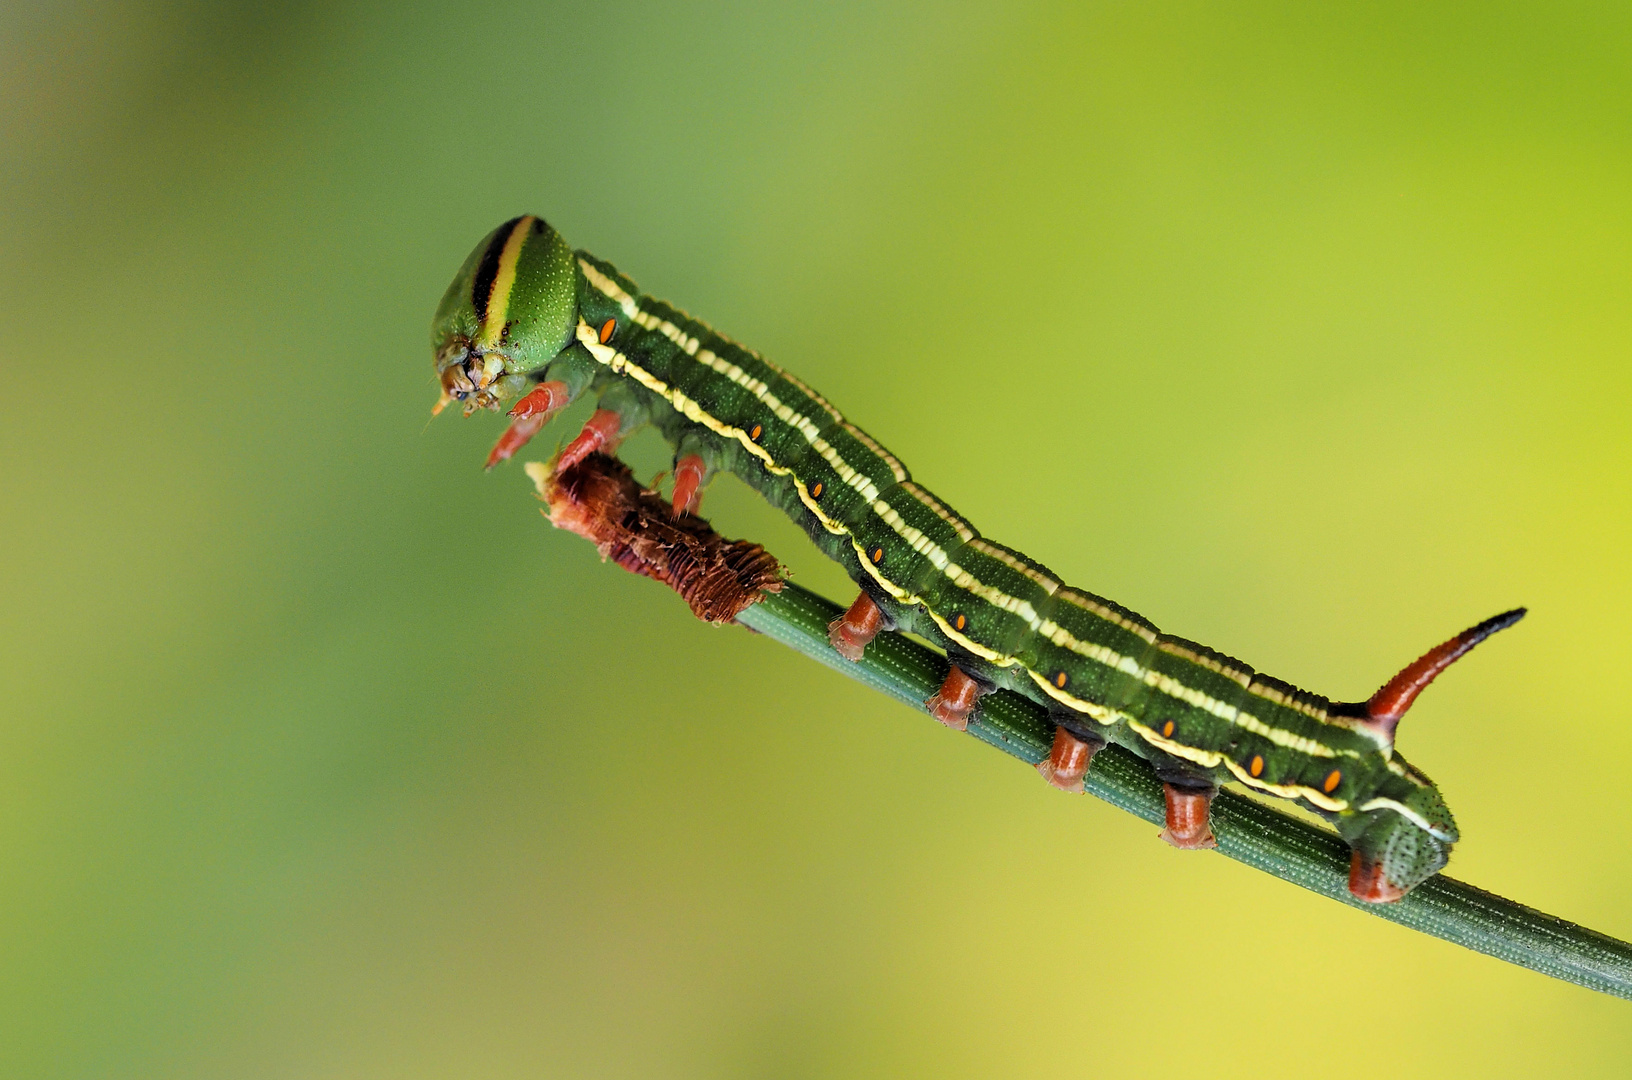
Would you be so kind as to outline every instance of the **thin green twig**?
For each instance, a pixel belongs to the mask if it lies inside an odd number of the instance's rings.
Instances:
[[[1438,874],[1394,904],[1367,905],[1353,899],[1347,889],[1349,851],[1334,834],[1234,792],[1222,791],[1212,804],[1212,823],[1220,853],[1358,909],[1532,970],[1623,998],[1632,998],[1632,948],[1629,944]],[[825,599],[787,582],[779,594],[769,595],[737,617],[739,622],[916,709],[938,688],[948,668],[945,657],[896,633],[880,634],[857,664],[841,659],[828,643],[826,626],[842,609]],[[1042,707],[1013,692],[1001,691],[982,699],[979,717],[968,733],[1032,765],[1049,753],[1054,728]],[[1087,777],[1087,792],[1156,824],[1164,820],[1164,801],[1159,781],[1145,762],[1113,744],[1097,753]]]

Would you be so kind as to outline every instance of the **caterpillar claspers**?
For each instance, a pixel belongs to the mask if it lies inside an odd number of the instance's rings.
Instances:
[[[861,587],[854,605],[829,628],[834,649],[855,660],[881,629],[904,628],[942,645],[953,663],[944,685],[925,705],[940,722],[962,730],[987,691],[1009,687],[1047,706],[1057,726],[1052,753],[1038,769],[1054,787],[1079,792],[1094,751],[1112,741],[1148,759],[1165,786],[1167,817],[1163,838],[1180,849],[1213,847],[1208,806],[1222,782],[1302,803],[1329,821],[1352,849],[1350,891],[1364,902],[1392,902],[1443,867],[1459,834],[1437,787],[1394,749],[1399,719],[1432,679],[1481,640],[1523,617],[1520,608],[1481,622],[1416,659],[1365,702],[1337,703],[1269,677],[1218,651],[1169,634],[1119,604],[1072,586],[1034,559],[987,538],[911,477],[902,463],[800,380],[685,313],[645,294],[608,263],[570,247],[545,221],[529,214],[504,223],[477,244],[443,297],[432,327],[434,358],[443,393],[436,410],[461,401],[465,411],[508,410],[511,421],[487,460],[489,467],[512,456],[560,410],[586,393],[598,394],[598,409],[560,455],[559,470],[598,450],[611,452],[632,429],[650,423],[675,447],[673,504],[676,514],[695,510],[700,490],[717,471],[733,472],[794,519]]]

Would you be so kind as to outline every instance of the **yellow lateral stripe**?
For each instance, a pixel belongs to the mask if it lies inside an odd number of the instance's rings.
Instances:
[[[1247,770],[1226,756],[1196,749],[1164,738],[1147,726],[1113,710],[1072,696],[1060,690],[1038,673],[1027,669],[1027,673],[1039,687],[1051,696],[1077,711],[1085,713],[1103,726],[1126,720],[1130,728],[1148,742],[1178,756],[1210,768],[1222,763],[1239,780],[1248,786],[1289,799],[1305,798],[1318,807],[1333,812],[1339,812],[1347,807],[1347,801],[1334,799],[1321,791],[1300,785],[1274,785],[1253,777]]]
[[[1245,785],[1280,797],[1294,800],[1301,797],[1322,809],[1332,812],[1340,812],[1348,806],[1347,800],[1334,799],[1322,791],[1301,785],[1278,785],[1269,783],[1254,777],[1244,768],[1232,759],[1225,757],[1223,762],[1232,774]]]
[[[614,281],[601,272],[587,260],[579,259],[579,265],[586,278],[596,289],[619,305],[627,317],[635,320],[640,310],[633,297],[624,290]]]
[[[1025,668],[1027,675],[1049,696],[1077,712],[1083,713],[1102,725],[1113,725],[1127,718],[1123,715],[1108,707],[1076,697],[1055,686],[1052,681],[1033,669]]]
[[[813,446],[817,441],[821,428],[805,416],[784,403],[770,391],[768,384],[752,376],[739,366],[701,346],[701,342],[670,321],[642,309],[634,298],[586,260],[579,259],[579,264],[590,283],[619,306],[632,321],[644,328],[662,334],[689,355],[747,390],[771,409],[778,419],[800,431]],[[782,371],[767,363],[782,377],[806,393],[837,422],[843,422],[843,417],[825,401]]]
[[[1147,669],[1105,647],[1077,640],[1063,628],[1042,621],[1030,603],[980,581],[958,564],[948,561],[940,547],[926,542],[919,547],[955,585],[1025,620],[1035,632],[1054,626],[1053,643],[1103,664],[1127,672],[1160,692],[1207,711],[1268,740],[1318,757],[1355,756],[1353,751],[1340,751],[1272,726],[1161,673]],[[596,332],[580,319],[577,337],[597,359],[619,373],[626,373],[675,406],[686,417],[740,443],[775,475],[789,475],[791,470],[775,463],[770,453],[741,430],[719,421],[692,399],[653,376],[622,353],[600,343]],[[914,531],[884,502],[876,500],[877,488],[849,466],[823,439],[815,442],[839,473],[865,493],[871,488],[874,513],[911,544]],[[890,596],[907,605],[920,605],[922,600],[883,576],[872,564],[865,549],[848,530],[819,510],[796,483],[801,500],[816,513],[831,532],[849,535],[859,564]],[[1016,657],[1002,655],[958,632],[933,612],[929,613],[948,636],[977,655],[1001,666],[1013,666]]]
[[[1191,747],[1163,737],[1152,729],[1140,722],[1130,718],[1125,721],[1129,728],[1138,734],[1147,742],[1177,757],[1191,761],[1207,769],[1215,768],[1226,760],[1222,754]]]
[[[522,249],[536,219],[529,215],[518,219],[503,247],[487,304],[485,317],[479,332],[477,343],[480,347],[490,348],[499,344],[505,326],[509,300],[515,283],[517,267]]]
[[[1259,718],[1103,646],[1079,640],[1050,620],[1042,620],[1030,603],[979,580],[879,498],[878,486],[851,466],[820,434],[814,423],[780,401],[763,381],[701,346],[701,342],[670,321],[644,311],[633,297],[589,263],[579,260],[587,279],[639,325],[664,335],[696,359],[751,393],[785,422],[800,431],[840,478],[867,500],[874,514],[957,586],[1018,617],[1061,648],[1130,675],[1168,697],[1181,700],[1273,743],[1315,757],[1360,757],[1356,751],[1336,749],[1263,722]],[[720,421],[687,395],[661,381],[622,353],[600,343],[597,333],[580,319],[577,337],[598,361],[633,378],[669,402],[685,417],[741,444],[775,475],[790,475],[792,470],[775,462],[771,454],[740,429]],[[1046,590],[1175,654],[1243,683],[1243,674],[1210,657],[1204,657],[1069,589],[1004,551],[975,539],[971,526],[958,529],[965,542],[1027,576]],[[860,567],[890,596],[908,606],[920,606],[923,600],[885,577],[850,530],[827,514],[796,481],[795,493],[829,533],[849,536]],[[819,404],[862,444],[887,464],[897,482],[909,486],[914,498],[956,527],[964,524],[910,480],[904,466],[866,434],[821,400]],[[1129,725],[1151,744],[1211,769],[1228,760],[1224,755],[1176,743],[1129,718]],[[1051,697],[1096,720],[1125,718],[1108,708],[1064,693],[1038,672],[1025,671]],[[999,666],[1014,666],[1018,661],[968,638],[926,606],[929,615],[950,641]],[[1253,683],[1248,691],[1325,722],[1325,713],[1271,687]],[[1322,806],[1336,802],[1323,793],[1300,787],[1297,793]],[[1259,780],[1251,786],[1273,791]]]

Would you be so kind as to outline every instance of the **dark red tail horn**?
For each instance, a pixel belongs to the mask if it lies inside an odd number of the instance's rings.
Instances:
[[[1487,619],[1434,648],[1406,667],[1377,691],[1365,705],[1367,726],[1392,741],[1400,719],[1419,695],[1440,673],[1490,635],[1513,625],[1526,614],[1526,609],[1518,608]]]

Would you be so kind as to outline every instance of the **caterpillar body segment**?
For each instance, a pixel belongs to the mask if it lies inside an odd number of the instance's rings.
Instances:
[[[1354,852],[1351,892],[1370,903],[1394,900],[1444,866],[1458,833],[1438,789],[1393,748],[1398,719],[1432,679],[1484,637],[1517,621],[1523,609],[1487,620],[1431,651],[1362,703],[1337,703],[1261,674],[1230,656],[1167,633],[1116,603],[1071,585],[1034,559],[987,538],[913,478],[899,460],[800,380],[666,303],[647,296],[611,265],[570,247],[540,218],[524,216],[503,224],[477,246],[444,296],[433,325],[433,352],[445,402],[458,401],[469,411],[518,407],[489,464],[510,456],[538,429],[531,422],[590,392],[601,406],[562,461],[610,448],[637,425],[651,422],[676,449],[674,511],[692,509],[701,486],[715,469],[733,472],[791,517],[861,587],[858,600],[829,630],[835,649],[854,660],[882,629],[907,629],[944,647],[952,665],[946,684],[926,705],[949,727],[967,725],[985,689],[1010,688],[1048,706],[1059,727],[1053,752],[1038,770],[1055,786],[1078,791],[1094,749],[1112,741],[1149,760],[1168,791],[1166,840],[1190,849],[1213,843],[1206,809],[1219,784],[1230,782],[1300,803],[1329,820]]]

